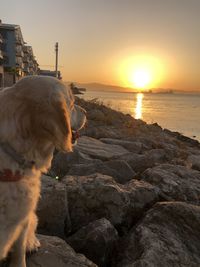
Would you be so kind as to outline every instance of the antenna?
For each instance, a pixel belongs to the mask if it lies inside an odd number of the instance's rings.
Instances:
[[[58,42],[56,42],[55,47],[56,58],[55,67],[56,79],[58,76]]]

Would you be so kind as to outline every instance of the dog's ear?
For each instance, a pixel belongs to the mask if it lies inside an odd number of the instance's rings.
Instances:
[[[70,112],[68,107],[64,98],[64,96],[55,96],[57,97],[52,97],[51,102],[55,115],[55,120],[53,117],[52,123],[54,124],[55,130],[55,145],[58,150],[68,151],[72,151],[72,136],[70,118]]]
[[[31,100],[26,99],[21,106],[18,115],[18,131],[22,138],[27,139],[34,139],[36,143],[45,144],[45,141],[49,141],[59,150],[67,152],[72,150],[72,142],[71,144],[72,137],[70,119],[69,111],[66,105],[65,98],[61,95],[53,97],[49,100],[34,102]]]

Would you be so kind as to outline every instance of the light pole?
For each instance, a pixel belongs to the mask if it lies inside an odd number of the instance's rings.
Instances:
[[[56,42],[55,47],[56,58],[55,67],[55,73],[57,79],[58,77],[58,42]]]

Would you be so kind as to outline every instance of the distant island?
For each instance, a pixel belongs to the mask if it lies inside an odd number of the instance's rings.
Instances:
[[[79,95],[84,94],[82,93],[86,91],[86,88],[78,87],[73,83],[72,83],[68,84],[68,85],[72,91],[73,94],[75,95]]]

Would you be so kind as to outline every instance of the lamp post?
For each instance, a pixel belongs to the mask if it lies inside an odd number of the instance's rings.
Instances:
[[[55,47],[56,58],[55,67],[55,75],[57,79],[58,77],[58,42],[56,42]]]

